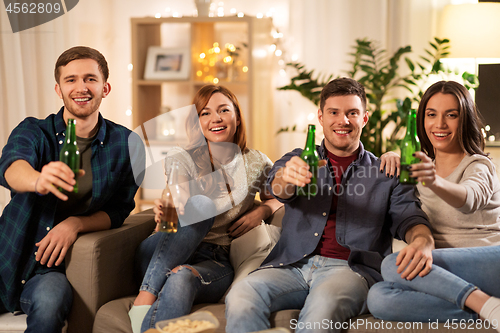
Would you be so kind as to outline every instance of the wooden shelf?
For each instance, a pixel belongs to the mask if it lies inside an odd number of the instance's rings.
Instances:
[[[268,51],[272,41],[272,18],[264,18],[228,16],[224,17],[196,17],[164,18],[144,17],[131,19],[132,57],[132,96],[133,128],[139,127],[158,116],[161,105],[167,105],[173,110],[190,105],[195,94],[206,82],[198,79],[196,72],[199,68],[198,58],[201,53],[211,48],[214,42],[238,45],[247,45],[239,50],[239,58],[248,68],[248,72],[240,72],[237,80],[220,80],[218,84],[223,85],[229,89],[237,96],[247,127],[248,146],[263,152],[273,160],[274,156],[274,146],[269,144],[274,138],[274,123],[272,75],[274,61],[273,53]],[[189,48],[191,55],[191,72],[188,80],[144,80],[144,73],[149,46],[157,46],[177,48]],[[151,200],[143,200],[141,188],[137,198],[137,204],[152,204]],[[150,143],[162,146],[163,142],[150,139]],[[164,142],[165,146],[169,146],[171,142]],[[152,131],[150,126],[146,131]],[[154,135],[144,135],[149,138]]]

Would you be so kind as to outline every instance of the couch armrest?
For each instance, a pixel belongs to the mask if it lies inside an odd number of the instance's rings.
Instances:
[[[134,280],[134,257],[135,251],[140,242],[150,235],[155,226],[153,210],[148,210],[128,217],[120,228],[84,234],[80,235],[66,256],[66,275],[73,288],[73,304],[69,319],[68,333],[91,333],[95,315],[99,308],[109,301],[138,292],[138,287]]]

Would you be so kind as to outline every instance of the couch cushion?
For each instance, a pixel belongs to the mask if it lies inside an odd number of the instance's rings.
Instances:
[[[21,333],[25,331],[27,327],[26,319],[27,315],[19,311],[14,314],[12,313],[4,313],[0,314],[0,333]],[[68,323],[66,320],[64,328],[63,326],[62,333],[67,333]]]
[[[21,332],[21,333],[25,331],[27,327],[26,321],[27,315],[25,314],[14,314],[10,313],[6,313],[0,314],[0,333],[14,333]]]
[[[131,296],[111,301],[102,306],[97,313],[94,323],[93,329],[93,333],[132,333],[128,312],[133,303],[135,297]],[[215,303],[217,304],[200,304],[193,306],[192,312],[201,311],[210,311],[219,321],[220,325],[216,332],[219,333],[224,333],[226,324],[225,313],[225,304]],[[272,314],[270,318],[272,327],[290,327],[290,320],[298,318],[299,310],[284,310]]]
[[[127,297],[121,298],[108,302],[99,309],[95,317],[92,333],[132,333],[132,329],[128,313],[136,296]]]

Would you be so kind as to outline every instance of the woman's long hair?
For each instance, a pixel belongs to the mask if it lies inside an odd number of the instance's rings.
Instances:
[[[223,172],[213,172],[217,170],[223,170],[220,164],[215,160],[210,152],[208,143],[202,132],[199,120],[199,115],[206,106],[212,96],[216,93],[220,93],[227,97],[233,103],[237,118],[240,122],[236,130],[233,143],[237,145],[243,154],[247,151],[245,122],[236,96],[229,90],[223,86],[211,85],[205,85],[194,96],[193,103],[196,109],[196,116],[193,112],[186,121],[186,129],[188,136],[189,142],[187,150],[191,156],[197,168],[199,180],[203,189],[204,194],[211,197],[217,195],[217,193],[223,193],[227,190],[230,194],[233,180]],[[211,173],[213,177],[205,177]]]
[[[435,155],[434,148],[426,133],[424,123],[427,104],[431,97],[438,93],[454,95],[458,102],[459,108],[459,115],[458,138],[462,150],[470,155],[477,154],[488,156],[484,151],[485,145],[485,140],[481,130],[483,124],[475,104],[470,94],[464,86],[459,83],[452,81],[439,81],[430,86],[424,94],[420,102],[417,114],[417,133],[421,143],[422,149],[431,159],[435,159]]]

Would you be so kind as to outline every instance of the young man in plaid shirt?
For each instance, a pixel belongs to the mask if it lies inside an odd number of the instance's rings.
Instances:
[[[100,102],[109,94],[111,87],[108,82],[108,67],[105,58],[96,50],[81,46],[72,48],[61,54],[55,65],[56,92],[63,101],[64,105],[57,114],[52,114],[43,119],[28,117],[13,130],[0,158],[0,184],[11,191],[11,201],[5,208],[0,220],[0,312],[21,310],[27,314],[27,332],[60,332],[72,305],[72,289],[65,275],[64,264],[65,255],[80,233],[120,227],[134,207],[134,196],[142,179],[142,174],[134,176],[134,170],[144,170],[144,149],[138,137],[126,128],[103,118],[99,111]],[[76,133],[81,159],[81,169],[78,175],[79,191],[73,194],[75,175],[67,165],[59,161],[59,153],[64,141],[68,118],[76,119]]]

